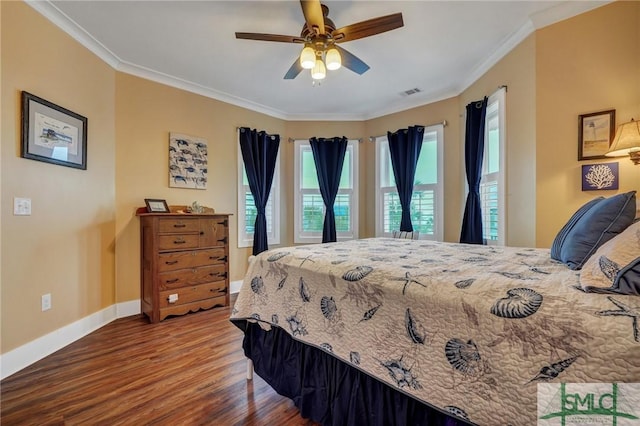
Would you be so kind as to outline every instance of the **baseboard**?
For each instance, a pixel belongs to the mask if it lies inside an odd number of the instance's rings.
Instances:
[[[235,281],[231,281],[230,284],[230,293],[232,294],[237,293],[239,292],[243,282],[243,280],[237,280]]]
[[[138,300],[134,300],[126,302],[118,303],[116,306],[117,318],[121,318],[136,315],[141,313],[141,304],[139,298]]]
[[[0,355],[0,381],[83,337],[113,321],[118,318],[140,314],[140,300],[134,300],[113,305],[45,335],[6,353]]]
[[[116,319],[139,314],[140,310],[140,300],[133,300],[112,305],[89,316],[54,331],[6,353],[0,355],[0,381],[15,373],[66,346],[104,326]],[[230,281],[230,293],[238,293],[244,280]]]

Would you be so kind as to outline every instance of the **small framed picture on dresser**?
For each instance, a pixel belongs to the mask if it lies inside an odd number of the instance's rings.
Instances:
[[[165,200],[161,199],[145,199],[146,208],[148,213],[169,213],[170,210]]]

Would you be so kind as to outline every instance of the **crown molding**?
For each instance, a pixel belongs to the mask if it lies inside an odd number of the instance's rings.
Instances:
[[[472,70],[471,72],[458,88],[458,94],[462,93],[500,61],[506,55],[536,30],[531,20],[527,20],[527,22],[517,31],[512,34],[489,56],[481,63]]]
[[[238,97],[198,84],[131,63],[125,61],[121,61],[117,69],[118,71],[169,86],[230,104],[281,119],[286,120],[288,115],[285,112],[257,103]]]
[[[578,15],[600,7],[613,2],[615,0],[590,0],[588,1],[567,1],[556,6],[536,13],[530,16],[530,19],[536,30],[540,29],[558,22]]]
[[[368,120],[405,111],[411,109],[420,107],[458,96],[461,93],[452,87],[443,91],[436,93],[430,93],[416,98],[414,94],[407,100],[404,99],[400,102],[395,103],[384,108],[372,112],[364,117],[364,119]]]
[[[25,0],[26,3],[85,47],[116,70],[121,62],[120,58],[93,37],[67,15],[59,9],[49,0]]]
[[[116,70],[125,73],[207,97],[284,120],[297,121],[361,121],[379,117],[426,105],[460,95],[522,41],[536,30],[612,2],[612,0],[578,1],[568,1],[532,15],[523,26],[511,35],[485,60],[473,69],[467,77],[458,87],[449,89],[443,92],[400,101],[382,109],[358,114],[293,114],[279,110],[242,98],[122,60],[87,32],[72,19],[58,8],[49,0],[25,0],[26,3]]]

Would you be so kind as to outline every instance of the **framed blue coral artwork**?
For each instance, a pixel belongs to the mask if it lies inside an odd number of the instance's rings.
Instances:
[[[582,165],[582,191],[603,190],[617,190],[619,187],[619,173],[618,162],[612,163],[605,163],[586,165]]]

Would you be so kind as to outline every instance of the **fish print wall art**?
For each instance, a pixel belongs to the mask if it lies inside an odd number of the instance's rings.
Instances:
[[[203,190],[207,188],[207,141],[202,138],[194,137],[176,133],[170,133],[169,148],[169,187],[182,188],[199,189]]]

